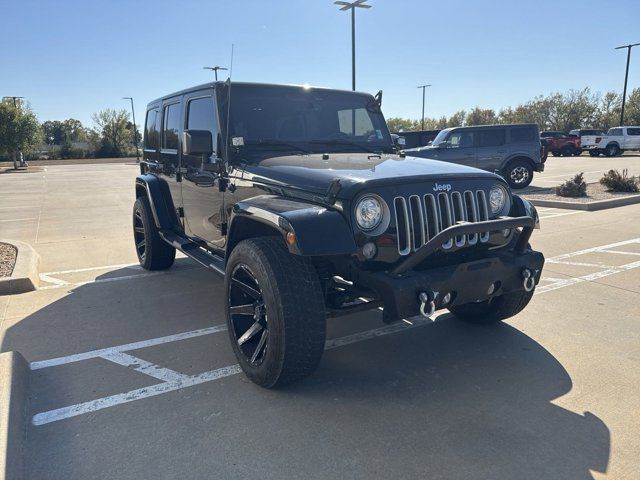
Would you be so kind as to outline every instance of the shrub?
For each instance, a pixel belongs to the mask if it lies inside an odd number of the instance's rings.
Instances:
[[[566,181],[556,188],[556,194],[560,196],[567,197],[581,197],[586,196],[587,183],[584,180],[584,172],[576,174],[573,178]]]
[[[633,176],[629,177],[627,169],[624,169],[621,174],[619,171],[611,169],[600,180],[600,184],[606,187],[608,191],[619,192],[639,192],[639,179]]]

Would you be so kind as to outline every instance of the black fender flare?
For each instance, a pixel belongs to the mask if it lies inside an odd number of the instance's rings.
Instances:
[[[229,223],[227,249],[227,256],[238,242],[243,239],[238,226],[242,224],[243,220],[258,222],[281,234],[290,252],[294,254],[306,256],[349,255],[356,253],[357,249],[351,228],[343,216],[339,211],[319,205],[272,195],[262,195],[239,201],[233,207]],[[292,243],[286,240],[289,233],[293,233],[295,239]]]
[[[136,177],[136,198],[143,196],[147,196],[151,207],[154,220],[158,229],[167,230],[178,228],[180,224],[171,198],[171,194],[167,183],[156,176],[151,174],[143,174]]]
[[[505,171],[505,170],[512,161],[521,159],[528,162],[533,170],[537,169],[536,168],[536,163],[529,155],[521,153],[515,153],[508,156],[502,163],[500,170],[501,172]]]
[[[531,217],[535,219],[535,223],[534,228],[539,229],[540,227],[540,221],[539,216],[537,210],[533,204],[529,201],[525,199],[518,195],[513,195],[512,198],[513,203],[511,208],[510,215],[516,217],[527,216]]]

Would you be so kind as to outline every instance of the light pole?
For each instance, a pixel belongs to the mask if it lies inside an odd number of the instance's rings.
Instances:
[[[355,54],[355,8],[363,8],[367,9],[372,7],[369,5],[365,4],[366,0],[358,0],[351,2],[336,0],[334,4],[342,6],[341,11],[351,10],[352,41],[352,90],[355,91],[356,89],[356,77]]]
[[[136,154],[136,159],[138,164],[140,161],[138,148],[137,127],[135,117],[135,113],[134,106],[133,97],[121,97],[126,100],[130,100],[131,104],[132,115],[133,121],[134,134],[133,135],[133,143],[135,148]]]
[[[620,121],[620,126],[623,126],[624,122],[624,114],[626,98],[627,83],[630,59],[630,55],[632,47],[640,45],[640,42],[635,44],[625,45],[614,48],[619,49],[627,48],[628,51],[627,58],[625,77],[623,93],[622,105]]]
[[[429,84],[425,84],[417,87],[418,89],[422,88],[422,115],[421,126],[421,130],[424,131],[424,127],[425,109],[425,92],[427,87],[431,87],[433,85]]]
[[[218,70],[223,70],[225,71],[229,69],[222,67],[215,65],[217,66],[210,67],[206,66],[202,68],[205,69],[214,71],[215,76],[215,80],[217,83],[218,79],[218,75],[217,74]]]

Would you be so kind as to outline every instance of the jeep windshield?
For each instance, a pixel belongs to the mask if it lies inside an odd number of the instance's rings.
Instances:
[[[332,153],[338,152],[391,153],[395,151],[387,126],[378,106],[371,95],[311,88],[262,85],[232,84],[229,130],[229,148],[232,158],[248,161],[285,154]],[[222,116],[226,115],[226,88],[221,91],[219,99]]]
[[[436,147],[445,140],[447,136],[452,129],[450,127],[439,132],[438,134],[433,141],[431,145],[431,146]]]

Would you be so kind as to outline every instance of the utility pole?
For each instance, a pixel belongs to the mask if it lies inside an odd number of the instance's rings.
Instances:
[[[355,91],[356,89],[356,74],[355,51],[355,8],[363,8],[367,9],[372,7],[364,3],[369,0],[357,0],[351,3],[346,1],[336,0],[334,4],[342,6],[341,11],[351,10],[352,43],[352,90]]]
[[[133,97],[121,97],[126,100],[130,100],[131,104],[132,115],[133,121],[133,127],[134,131],[133,138],[133,142],[135,149],[136,153],[136,157],[137,163],[140,163],[139,153],[138,146],[138,135],[136,122],[135,117],[135,113],[134,106]]]
[[[620,126],[624,126],[624,116],[626,97],[627,86],[629,66],[630,62],[630,57],[631,49],[635,46],[640,45],[640,42],[635,44],[625,45],[614,48],[619,49],[627,48],[628,52],[627,53],[627,59],[625,77],[623,93],[622,105],[620,121]]]
[[[421,130],[425,131],[424,130],[425,108],[425,92],[427,87],[431,87],[433,85],[429,84],[425,84],[417,87],[418,89],[422,88],[422,111]]]
[[[215,76],[215,80],[217,83],[218,79],[218,75],[217,74],[218,70],[223,70],[225,71],[229,69],[222,67],[215,65],[217,66],[210,67],[206,66],[202,68],[205,69],[214,71]]]

